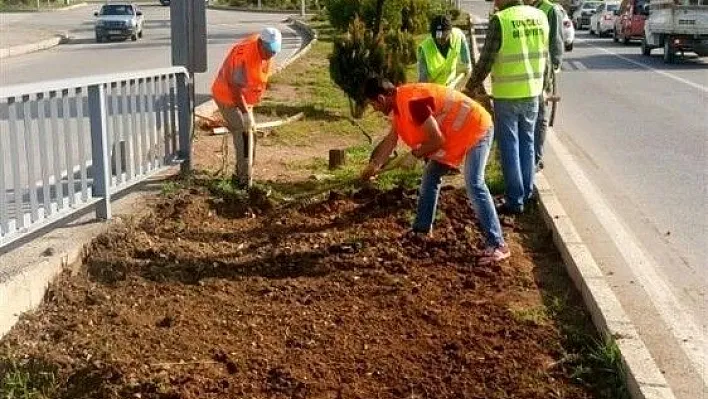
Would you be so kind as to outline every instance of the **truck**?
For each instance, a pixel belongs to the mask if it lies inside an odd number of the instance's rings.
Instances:
[[[622,0],[619,9],[613,12],[616,16],[614,24],[613,37],[613,41],[616,43],[620,41],[626,45],[632,40],[643,40],[646,15],[646,6],[649,0]]]
[[[694,52],[700,57],[708,56],[708,0],[652,0],[643,12],[647,15],[644,28],[645,32],[641,47],[642,55],[649,56],[652,49],[664,47],[664,63],[675,63],[678,54],[682,55],[687,52]]]

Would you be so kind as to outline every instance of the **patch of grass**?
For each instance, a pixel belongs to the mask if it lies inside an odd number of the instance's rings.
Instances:
[[[622,399],[630,399],[630,395],[627,388],[625,371],[622,363],[620,351],[616,343],[613,339],[609,338],[604,340],[594,341],[588,349],[587,353],[583,354],[576,365],[572,377],[584,383],[592,385],[599,397],[603,398]]]
[[[538,307],[519,309],[510,309],[513,318],[518,321],[524,323],[539,326],[545,325],[549,322],[550,318],[547,310],[543,305]]]
[[[161,189],[161,194],[164,195],[169,195],[174,193],[178,191],[182,188],[182,184],[180,182],[176,181],[168,181],[164,183],[163,182]]]
[[[366,144],[346,149],[346,165],[333,171],[328,169],[328,161],[323,158],[314,158],[305,162],[296,162],[291,164],[290,168],[304,169],[313,172],[313,180],[312,185],[324,190],[328,190],[334,187],[353,188],[360,184],[359,177],[362,170],[368,162],[373,146]],[[389,190],[395,187],[413,188],[417,187],[421,173],[421,167],[419,163],[413,169],[395,169],[381,173],[373,182],[374,186],[383,190]]]
[[[283,145],[309,145],[313,138],[325,136],[340,136],[361,137],[362,141],[367,141],[361,129],[374,139],[386,133],[389,123],[384,116],[369,109],[356,124],[351,121],[349,100],[342,90],[331,81],[328,58],[333,48],[333,37],[338,33],[325,21],[311,21],[310,25],[318,31],[318,40],[312,47],[309,53],[287,68],[287,72],[276,75],[270,79],[270,90],[266,91],[264,100],[255,110],[260,114],[281,117],[291,116],[302,111],[306,117],[302,120],[273,130],[267,139]],[[408,81],[415,81],[417,76],[415,65],[408,65],[407,70]],[[289,87],[297,92],[297,96],[292,93],[278,90],[278,86]],[[421,35],[417,40],[423,40]]]
[[[485,179],[492,195],[500,195],[504,193],[504,181],[501,166],[500,156],[497,141],[494,141],[487,164],[485,172]]]
[[[271,79],[270,84],[274,90],[267,91],[263,102],[255,111],[267,115],[282,117],[290,116],[303,111],[306,117],[302,120],[273,130],[269,138],[279,144],[290,145],[309,145],[313,137],[324,136],[359,136],[366,140],[360,129],[350,121],[349,99],[330,79],[328,57],[332,51],[333,46],[331,36],[334,32],[327,23],[320,22],[312,24],[319,33],[319,39],[312,47],[309,53],[289,67],[286,73],[278,74]],[[358,123],[371,136],[378,136],[385,132],[388,123],[382,115],[369,111]],[[279,85],[298,89],[296,96],[276,90]]]
[[[0,398],[5,399],[48,399],[54,397],[57,384],[55,378],[56,370],[32,359],[26,360],[18,360],[10,358],[0,359]]]

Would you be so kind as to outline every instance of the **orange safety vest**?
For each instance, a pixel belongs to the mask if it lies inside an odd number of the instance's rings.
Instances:
[[[422,126],[416,125],[410,113],[409,105],[411,101],[428,97],[433,97],[435,105],[433,115],[436,119],[444,139],[444,144],[440,150],[431,154],[430,158],[449,166],[456,168],[461,164],[468,150],[478,143],[492,124],[492,117],[481,105],[465,95],[457,91],[438,84],[428,83],[416,83],[399,86],[396,91],[395,102],[397,109],[393,114],[393,126],[398,136],[410,147],[414,149],[427,140]]]
[[[271,60],[263,60],[260,54],[258,41],[259,35],[255,34],[234,45],[229,52],[218,73],[212,85],[212,95],[215,101],[226,106],[234,106],[236,103],[236,97],[237,89],[232,80],[235,69],[243,64],[245,70],[247,82],[245,87],[241,89],[245,100],[248,105],[254,105],[259,102],[265,90],[267,82],[271,72]]]

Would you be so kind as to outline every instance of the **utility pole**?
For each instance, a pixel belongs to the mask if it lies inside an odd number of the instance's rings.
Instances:
[[[301,0],[301,16],[303,16],[304,17],[306,13],[306,0]]]

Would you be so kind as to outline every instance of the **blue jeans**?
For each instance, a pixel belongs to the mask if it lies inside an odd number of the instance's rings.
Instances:
[[[535,155],[534,162],[536,166],[543,160],[544,146],[550,115],[551,107],[544,102],[542,98],[539,98],[539,105],[538,116],[534,131],[534,143]]]
[[[449,167],[434,160],[429,160],[426,165],[423,173],[421,185],[419,191],[416,216],[412,229],[417,232],[428,233],[432,230],[433,220],[436,213],[438,199],[443,176],[449,172]]]
[[[505,245],[502,233],[502,229],[500,223],[492,198],[485,180],[485,170],[492,144],[493,138],[493,131],[491,128],[482,140],[466,154],[464,173],[467,193],[486,239],[488,247],[499,247]]]
[[[499,141],[503,175],[505,183],[505,194],[507,207],[517,211],[522,211],[525,203],[532,196],[535,171],[534,152],[534,134],[539,105],[538,97],[527,100],[494,100],[494,113],[495,135]]]
[[[491,147],[493,135],[491,128],[482,140],[467,152],[464,169],[465,181],[467,192],[486,238],[488,246],[496,247],[504,245],[501,227],[493,202],[492,198],[484,179],[485,169]],[[418,199],[416,218],[413,227],[413,231],[428,233],[432,230],[433,221],[436,211],[442,178],[450,168],[435,161],[429,161],[424,171]]]

